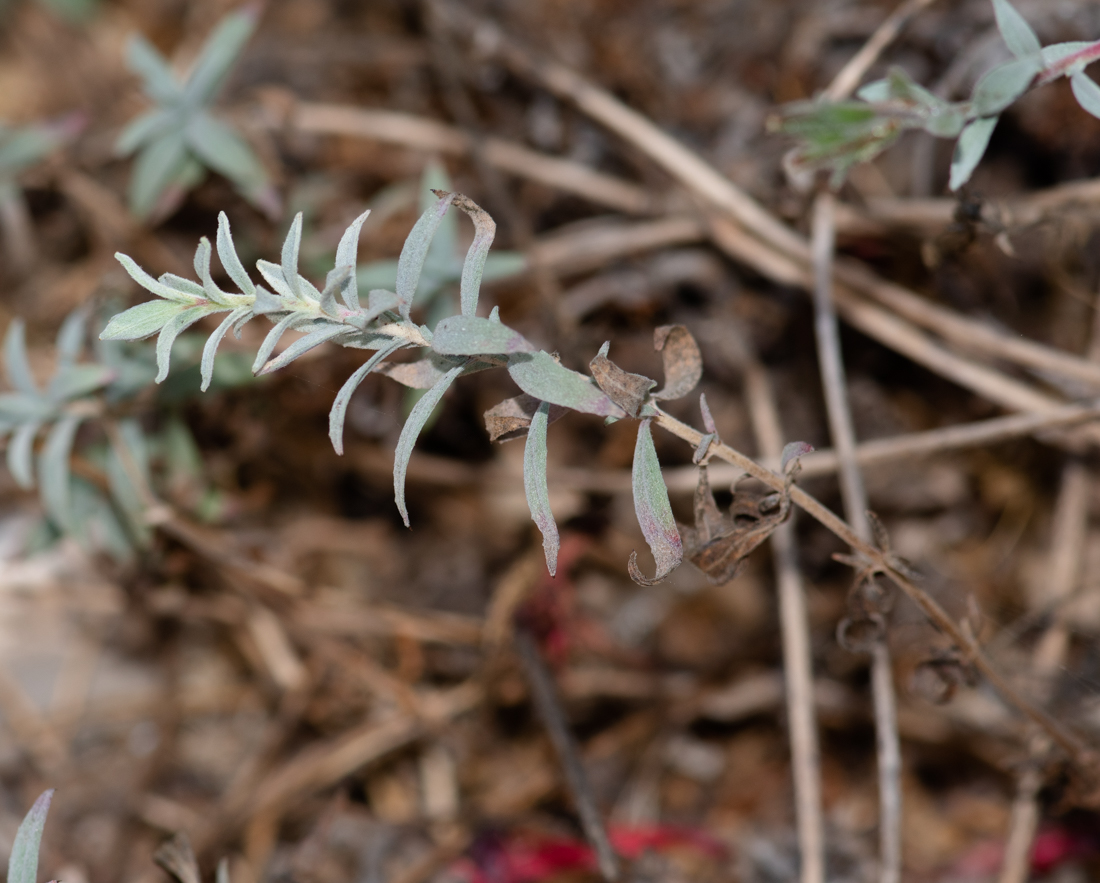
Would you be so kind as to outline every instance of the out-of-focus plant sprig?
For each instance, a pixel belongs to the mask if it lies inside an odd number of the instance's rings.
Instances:
[[[145,93],[156,106],[130,122],[120,134],[115,149],[122,156],[137,153],[129,188],[130,210],[142,218],[169,210],[184,194],[202,181],[208,168],[228,178],[244,197],[275,219],[281,213],[280,200],[260,159],[241,135],[211,113],[211,106],[255,27],[259,11],[253,6],[227,15],[208,38],[184,82],[179,82],[164,57],[141,35],[131,37],[127,50],[127,66],[141,77]]]
[[[1059,43],[1043,47],[1032,28],[1008,0],[993,0],[997,26],[1014,59],[990,70],[977,81],[969,100],[949,103],[916,83],[902,68],[892,68],[886,78],[865,85],[857,93],[857,99],[840,101],[820,100],[794,103],[783,108],[773,125],[799,140],[790,158],[795,168],[830,170],[832,187],[839,186],[852,165],[870,160],[889,147],[905,130],[922,129],[939,138],[958,138],[951,166],[949,186],[954,191],[967,182],[984,154],[1001,113],[1027,91],[1065,76],[1070,79],[1072,90],[1082,109],[1100,118],[1100,86],[1084,72],[1087,66],[1100,58],[1100,41]]]

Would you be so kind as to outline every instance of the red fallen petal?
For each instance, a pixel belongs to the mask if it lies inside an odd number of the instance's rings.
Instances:
[[[1051,827],[1041,830],[1036,836],[1032,847],[1031,862],[1032,869],[1039,873],[1045,873],[1068,859],[1081,854],[1083,844],[1079,839],[1064,829]]]

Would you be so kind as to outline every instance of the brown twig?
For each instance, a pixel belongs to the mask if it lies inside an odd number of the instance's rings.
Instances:
[[[516,647],[532,690],[532,695],[556,751],[586,835],[596,854],[598,866],[605,881],[617,881],[620,877],[619,862],[607,834],[573,736],[569,730],[557,698],[552,678],[530,633],[524,627],[517,627],[515,634]]]

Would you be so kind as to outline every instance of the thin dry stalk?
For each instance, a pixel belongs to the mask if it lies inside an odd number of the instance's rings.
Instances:
[[[812,245],[815,281],[814,288],[815,332],[830,431],[838,461],[842,499],[848,519],[862,540],[869,543],[873,536],[867,510],[866,491],[855,455],[855,433],[847,395],[837,320],[832,298],[832,276],[835,245],[835,227],[832,195],[821,192],[815,201],[812,223]],[[898,883],[901,872],[901,836],[900,747],[892,666],[886,635],[882,634],[875,643],[872,654],[872,694],[875,719],[880,807],[880,878],[883,883]]]
[[[779,527],[770,537],[777,581],[787,703],[800,857],[800,883],[825,883],[825,838],[822,808],[820,754],[815,718],[811,639],[803,585],[795,540],[794,524],[792,518]],[[763,366],[753,358],[743,365],[745,393],[759,449],[766,457],[778,460],[782,451],[783,437],[773,390]]]
[[[795,484],[789,490],[791,501],[866,559],[910,598],[933,624],[961,650],[965,657],[998,693],[1005,702],[1041,728],[1081,772],[1094,775],[1099,761],[1095,752],[1075,734],[1041,708],[1022,695],[993,665],[974,636],[956,623],[937,601],[916,585],[904,574],[891,555],[862,540],[851,526]],[[780,493],[787,492],[786,479],[762,466],[739,451],[723,443],[714,442],[709,449],[712,455],[726,461]],[[699,431],[660,410],[655,423],[695,448],[704,437]]]
[[[519,627],[515,633],[516,647],[532,690],[532,695],[562,766],[563,772],[577,809],[584,832],[596,855],[598,867],[603,878],[611,883],[620,879],[619,860],[608,837],[574,738],[567,725],[557,697],[552,677],[533,638],[526,629]]]

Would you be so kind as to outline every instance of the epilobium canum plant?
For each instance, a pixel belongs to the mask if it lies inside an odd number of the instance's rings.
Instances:
[[[277,196],[265,170],[252,148],[232,127],[212,114],[211,106],[255,27],[257,12],[252,7],[226,16],[206,41],[185,82],[178,82],[166,60],[142,35],[132,36],[127,49],[127,66],[142,78],[143,90],[156,106],[129,123],[119,136],[115,151],[124,156],[137,153],[129,189],[130,210],[143,219],[158,209],[163,210],[202,181],[208,168],[227,177],[244,197],[270,215],[277,216],[280,210]]]
[[[46,820],[54,791],[50,789],[41,794],[26,815],[19,827],[12,845],[8,868],[7,883],[36,883],[40,848]]]
[[[485,414],[491,438],[504,440],[525,435],[524,482],[532,517],[543,535],[548,568],[555,571],[559,537],[548,502],[546,436],[548,424],[570,409],[614,420],[632,418],[639,420],[633,475],[635,505],[642,531],[658,565],[654,578],[643,577],[632,555],[629,572],[637,582],[648,583],[666,577],[682,560],[683,550],[652,440],[650,422],[659,415],[658,402],[687,396],[701,379],[701,357],[695,341],[683,326],[665,326],[655,332],[655,346],[662,354],[667,382],[659,391],[655,380],[622,370],[609,359],[607,343],[590,363],[591,377],[569,369],[500,321],[496,307],[486,317],[478,316],[479,292],[496,226],[490,215],[462,194],[436,191],[437,200],[420,217],[407,239],[397,263],[394,290],[374,289],[362,295],[357,282],[356,261],[359,233],[368,213],[356,218],[341,237],[334,266],[320,289],[298,272],[302,217],[294,218],[278,264],[260,260],[256,266],[266,286],[254,282],[240,262],[225,213],[220,215],[216,246],[221,263],[238,291],[224,292],[211,278],[211,244],[203,237],[195,253],[196,282],[166,273],[156,280],[125,255],[117,256],[130,275],[157,298],[114,316],[100,337],[105,340],[136,340],[157,335],[157,382],[167,377],[173,342],[182,331],[209,315],[225,316],[204,347],[201,366],[203,389],[209,384],[215,353],[224,336],[262,314],[273,323],[254,360],[253,371],[262,375],[282,368],[325,341],[374,352],[339,390],[330,413],[330,438],[337,452],[342,454],[344,418],[353,392],[370,372],[382,373],[409,387],[425,391],[412,408],[398,439],[393,473],[396,505],[406,525],[405,477],[413,446],[436,405],[459,376],[503,366],[523,393],[498,405]],[[410,312],[434,237],[451,207],[464,211],[474,223],[475,235],[463,262],[459,282],[459,313],[438,319],[432,327],[414,322]],[[395,364],[385,359],[404,349],[419,349],[419,359]],[[288,329],[305,333],[276,356],[275,347]]]
[[[832,171],[832,185],[839,185],[852,165],[872,159],[892,144],[904,130],[921,129],[940,138],[958,138],[951,166],[949,186],[954,191],[967,182],[984,154],[1001,113],[1031,88],[1046,85],[1063,76],[1070,78],[1073,93],[1083,110],[1100,118],[1100,86],[1084,72],[1086,67],[1100,58],[1100,41],[1059,43],[1043,47],[1033,29],[1008,0],[993,0],[997,27],[1014,59],[991,69],[977,81],[969,100],[949,102],[915,83],[903,69],[893,67],[886,78],[867,84],[857,92],[858,100],[797,102],[784,109],[778,127],[799,139],[792,157],[795,166]]]

